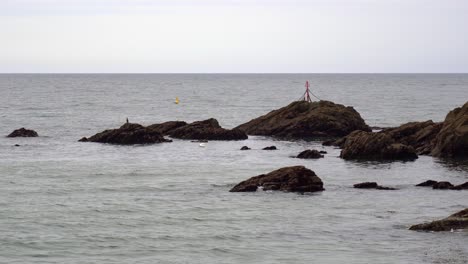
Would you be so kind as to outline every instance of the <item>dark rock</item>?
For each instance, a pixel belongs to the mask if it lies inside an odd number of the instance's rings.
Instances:
[[[323,158],[324,156],[320,154],[320,152],[316,150],[303,150],[299,155],[298,153],[297,158],[306,159],[314,159]]]
[[[23,128],[22,128],[15,130],[6,137],[38,137],[38,133],[36,131]]]
[[[242,146],[240,150],[249,150],[251,149],[247,146],[243,146],[243,148]]]
[[[168,135],[174,138],[184,139],[205,140],[243,140],[248,138],[246,134],[242,131],[238,129],[234,129],[230,130],[222,128],[216,119],[211,118],[207,120],[194,122],[193,123],[184,125],[172,130],[167,131]],[[155,129],[155,127],[152,128]]]
[[[253,177],[234,186],[229,192],[237,192],[256,191],[257,186],[262,186],[264,190],[278,190],[288,192],[310,192],[323,191],[323,183],[319,177],[311,170],[308,169],[303,166],[295,166],[291,167],[287,167],[276,170],[269,173]]]
[[[446,190],[447,189],[452,189],[450,188],[454,187],[450,182],[444,181],[440,181],[442,182],[437,182],[437,183],[433,185],[433,189],[442,189]]]
[[[375,182],[364,182],[362,183],[354,184],[354,188],[369,189],[374,189],[378,187],[378,184]]]
[[[79,140],[77,141],[81,142],[89,142],[88,138],[84,137],[83,137]]]
[[[468,229],[468,208],[451,215],[444,219],[422,224],[414,225],[410,227],[410,230],[431,231],[447,231],[464,229]]]
[[[327,154],[327,151],[319,151],[320,154]]]
[[[276,146],[268,146],[270,147],[266,147],[261,150],[277,150]]]
[[[416,186],[423,187],[432,187],[439,182],[432,180],[428,180],[426,181],[421,183],[416,185]]]
[[[455,186],[450,189],[454,190],[468,190],[468,182],[465,182],[465,183]]]
[[[195,143],[208,143],[208,140],[193,140],[190,142]]]
[[[435,143],[435,139],[437,135],[442,127],[442,123],[435,123],[431,120],[423,122],[410,122],[394,128],[387,128],[380,132],[389,135],[395,142],[410,146],[415,149],[417,154],[422,155],[426,155],[430,153]]]
[[[347,137],[340,155],[341,158],[346,159],[360,159],[383,160],[413,160],[418,158],[413,148],[405,145],[396,143],[389,135],[382,133],[376,133],[361,131],[355,131],[348,135]]]
[[[13,146],[18,147],[22,145],[16,144]]]
[[[187,123],[183,121],[170,121],[162,123],[158,124],[155,124],[148,126],[148,130],[149,129],[155,130],[164,135],[167,135],[172,131],[176,129],[184,126],[188,124]]]
[[[442,127],[436,138],[434,147],[432,151],[432,155],[437,157],[460,158],[468,158],[468,101],[462,107],[456,108],[448,113],[446,117]]]
[[[397,190],[396,188],[386,187],[378,185],[376,182],[362,182],[364,183],[353,184],[354,188],[365,189],[369,189],[386,190]]]
[[[359,114],[354,108],[345,106],[327,101],[312,102],[300,101],[291,103],[287,106],[271,112],[265,115],[252,120],[237,127],[242,130],[251,135],[258,135],[271,136],[289,139],[308,139],[334,137],[341,137],[346,135],[355,130],[371,131]]]
[[[149,129],[139,124],[127,123],[117,129],[107,130],[102,132],[88,138],[83,138],[78,141],[87,142],[85,141],[95,142],[115,144],[125,145],[140,144],[149,144],[167,142],[172,142],[164,138],[162,134],[153,129]]]

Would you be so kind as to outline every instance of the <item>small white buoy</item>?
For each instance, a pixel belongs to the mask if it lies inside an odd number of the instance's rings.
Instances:
[[[199,146],[202,147],[206,147],[206,143],[200,143]]]

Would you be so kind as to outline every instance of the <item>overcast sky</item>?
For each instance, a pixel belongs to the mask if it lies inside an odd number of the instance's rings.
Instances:
[[[0,0],[0,72],[124,72],[167,73],[190,72],[201,73],[224,72],[271,73],[282,72],[317,73],[392,72],[468,72],[468,0],[249,0]]]

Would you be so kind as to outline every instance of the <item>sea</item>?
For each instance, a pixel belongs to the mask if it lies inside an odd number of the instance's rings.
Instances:
[[[78,142],[80,138],[120,126],[126,121],[147,125],[172,120],[192,121],[216,118],[223,127],[231,128],[298,100],[303,94],[305,81],[309,80],[315,100],[322,99],[354,107],[370,126],[389,127],[412,121],[443,121],[449,111],[464,104],[468,99],[468,74],[0,74],[0,263],[307,263],[468,263],[468,231],[420,232],[407,230],[411,225],[443,218],[468,207],[468,192],[415,187],[414,185],[429,179],[460,184],[468,181],[468,162],[421,156],[414,162],[370,162],[346,161],[339,158],[340,150],[333,147],[323,147],[319,141],[284,141],[268,137],[252,136],[242,141],[210,141],[203,147],[191,141],[174,139],[172,143],[128,146]],[[230,193],[229,189],[241,181],[283,167],[301,164],[314,171],[324,182],[324,192],[308,194],[259,191],[252,193]],[[328,152],[322,160],[302,160],[291,157],[306,149],[324,150]],[[380,185],[398,188],[394,191],[353,189],[353,183],[376,180]],[[33,129],[40,135],[35,138],[6,138],[9,133],[21,127]],[[274,144],[279,150],[265,151],[260,149]],[[239,151],[244,144],[253,150]]]

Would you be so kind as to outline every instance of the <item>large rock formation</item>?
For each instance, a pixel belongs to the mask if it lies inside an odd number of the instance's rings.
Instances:
[[[167,135],[174,138],[184,139],[191,140],[243,140],[249,138],[243,131],[236,129],[229,130],[221,127],[216,119],[211,118],[203,121],[198,121],[188,124],[183,121],[170,121],[159,124],[155,124],[148,126],[148,128],[159,132],[164,135]]]
[[[436,137],[442,127],[442,123],[435,123],[431,120],[423,122],[412,122],[404,124],[398,127],[384,129],[379,133],[384,133],[388,135],[396,142],[409,146],[413,147],[418,155],[430,154],[434,146]]]
[[[115,144],[125,145],[140,144],[149,144],[167,142],[172,142],[164,138],[162,134],[157,131],[153,129],[148,128],[138,124],[127,123],[117,129],[107,130],[102,132],[88,138],[83,138],[79,141],[86,142],[95,142]]]
[[[462,107],[456,108],[448,113],[446,117],[442,127],[436,138],[435,146],[432,151],[432,155],[438,157],[446,157],[451,158],[464,157],[464,158],[468,157],[468,101]]]
[[[452,215],[444,219],[422,224],[414,225],[410,227],[410,230],[434,231],[447,231],[463,229],[468,229],[468,208],[465,209]]]
[[[347,136],[343,148],[341,152],[340,157],[344,159],[359,159],[382,160],[414,160],[418,158],[413,148],[402,144],[397,143],[388,135],[384,133],[376,133],[360,131],[355,131]]]
[[[6,137],[38,137],[38,133],[36,131],[23,128],[22,128],[15,130]]]
[[[265,190],[278,190],[288,192],[310,192],[323,191],[323,184],[321,180],[313,171],[308,169],[303,166],[295,166],[291,167],[287,167],[276,170],[269,173],[253,177],[234,186],[229,192],[252,192],[256,191],[258,187],[262,187]]]
[[[353,107],[346,107],[342,105],[327,101],[312,102],[300,101],[296,101],[287,106],[271,112],[263,116],[254,119],[237,127],[242,130],[251,135],[258,135],[271,136],[289,139],[307,139],[333,137],[341,137],[346,135],[355,130],[371,131],[359,114]]]

